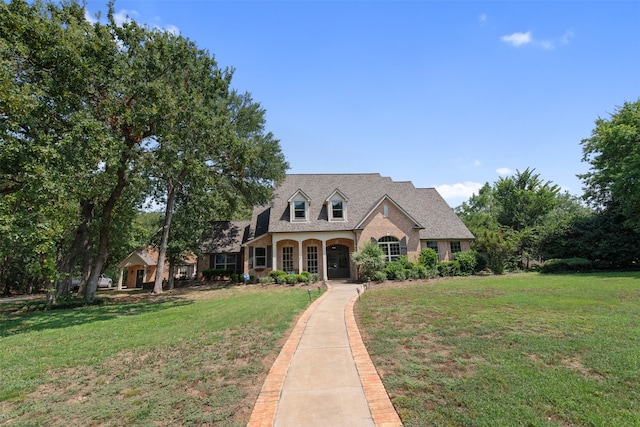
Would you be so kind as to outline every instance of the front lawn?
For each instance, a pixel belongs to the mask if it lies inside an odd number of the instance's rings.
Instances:
[[[397,285],[393,283],[377,286],[365,293],[356,307],[356,314],[366,345],[405,426],[501,426],[522,425],[539,426],[562,425],[605,426],[640,425],[640,273],[609,273],[611,274],[555,275],[524,274],[496,277],[472,277]]]
[[[281,339],[297,314],[302,312],[310,302],[309,294],[300,288],[247,286],[213,291],[204,287],[189,288],[158,296],[127,292],[99,296],[106,300],[106,305],[47,311],[24,311],[25,303],[0,304],[0,424],[32,426],[105,425],[147,426],[152,425],[245,425],[265,377],[282,343]]]

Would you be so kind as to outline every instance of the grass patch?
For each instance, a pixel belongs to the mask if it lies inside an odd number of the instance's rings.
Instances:
[[[356,314],[365,343],[398,412],[405,426],[443,425],[467,426],[527,425],[534,426],[567,425],[640,425],[640,273],[612,273],[551,276],[534,274],[497,277],[467,278],[424,282],[400,287],[394,286],[374,287],[362,297],[356,306]]]
[[[245,425],[265,377],[282,344],[281,339],[298,313],[302,312],[310,302],[307,292],[296,288],[245,286],[229,289],[187,288],[158,296],[132,293],[109,293],[102,305],[50,311],[31,311],[16,303],[0,305],[0,424],[39,426],[88,425]]]

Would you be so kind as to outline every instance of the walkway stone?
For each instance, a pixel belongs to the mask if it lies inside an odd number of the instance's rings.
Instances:
[[[353,305],[364,289],[359,285],[339,283],[332,283],[327,292],[310,306],[300,318],[271,369],[255,405],[248,425],[252,427],[267,426],[287,427],[292,426],[356,426],[368,427],[373,426],[394,427],[403,426],[392,405],[362,341],[353,313]]]

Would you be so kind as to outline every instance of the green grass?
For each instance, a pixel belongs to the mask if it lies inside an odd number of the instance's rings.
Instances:
[[[640,273],[607,274],[557,275],[526,274],[498,277],[476,277],[424,282],[399,287],[392,284],[372,289],[364,295],[356,306],[357,316],[366,345],[405,426],[504,426],[519,425],[640,426]]]
[[[245,425],[262,383],[279,349],[279,341],[297,314],[304,310],[310,301],[306,291],[290,288],[239,287],[221,290],[194,289],[158,296],[128,294],[124,297],[115,293],[106,297],[106,304],[67,310],[27,311],[20,304],[0,305],[0,423],[20,426],[91,425]]]

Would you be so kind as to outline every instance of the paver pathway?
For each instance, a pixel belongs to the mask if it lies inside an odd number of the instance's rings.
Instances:
[[[402,426],[365,348],[353,316],[353,305],[363,287],[353,284],[333,283],[322,297],[315,301],[300,318],[272,368],[258,398],[249,423],[249,427],[266,426],[288,427],[295,426],[360,426],[364,427],[375,426],[393,427]]]

